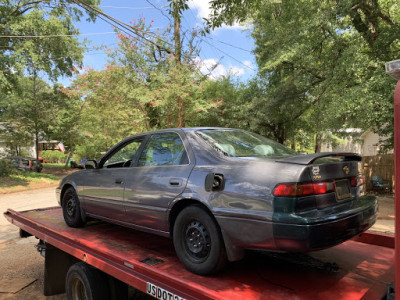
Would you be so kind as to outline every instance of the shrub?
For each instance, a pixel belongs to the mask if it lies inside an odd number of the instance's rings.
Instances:
[[[41,157],[48,162],[55,162],[64,161],[65,159],[65,155],[64,153],[60,151],[47,150],[41,152]]]
[[[77,145],[76,148],[76,152],[74,155],[74,160],[79,161],[82,159],[86,158],[87,159],[98,159],[101,155],[102,154],[98,151],[98,147],[94,145],[88,144],[84,144],[82,145]]]
[[[12,163],[9,159],[0,159],[0,177],[6,177],[10,175],[15,172],[15,169]]]

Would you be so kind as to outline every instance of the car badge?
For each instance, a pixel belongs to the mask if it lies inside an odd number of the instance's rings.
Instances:
[[[313,166],[312,168],[312,172],[314,176],[318,176],[320,171],[320,170],[319,166]]]
[[[343,169],[344,173],[347,175],[348,175],[350,171],[348,166],[344,166]]]

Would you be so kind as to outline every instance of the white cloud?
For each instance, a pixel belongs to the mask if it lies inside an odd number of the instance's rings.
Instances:
[[[206,18],[210,15],[211,12],[209,0],[189,0],[188,4],[191,10],[192,9],[197,10],[197,17],[201,19]],[[247,27],[245,26],[239,25],[241,24],[235,22],[234,24],[230,26],[226,25],[222,25],[219,29],[244,29]]]
[[[252,69],[254,69],[252,62],[248,60],[245,60],[244,62],[243,60],[243,64],[249,68]]]
[[[192,0],[188,2],[190,9],[196,9],[197,11],[197,17],[201,19],[209,16],[211,11],[210,9],[210,5],[208,0]]]
[[[218,61],[215,59],[208,59],[202,60],[199,58],[197,58],[197,62],[199,66],[200,70],[203,74],[209,74],[210,79],[217,79],[221,77],[230,75],[233,76],[240,76],[245,74],[245,70],[242,68],[235,66],[231,66],[230,68],[226,68],[223,64],[218,64]]]

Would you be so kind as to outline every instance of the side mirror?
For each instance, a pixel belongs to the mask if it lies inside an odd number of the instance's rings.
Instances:
[[[96,169],[97,167],[97,162],[94,160],[89,160],[85,162],[85,169]]]

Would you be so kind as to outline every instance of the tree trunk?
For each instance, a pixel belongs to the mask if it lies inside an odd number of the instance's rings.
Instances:
[[[316,134],[315,143],[315,153],[317,153],[321,152],[322,139],[322,135],[318,133]]]
[[[296,146],[296,143],[295,136],[293,136],[291,145],[291,149],[294,150],[295,150]]]
[[[34,108],[35,112],[33,118],[34,126],[35,142],[36,158],[38,161],[39,157],[39,130],[38,121],[39,123],[37,109],[38,105],[37,101],[36,84],[37,74],[35,69],[33,72],[33,94],[34,104],[35,102]]]
[[[173,2],[173,10],[174,26],[174,30],[175,50],[175,55],[177,62],[181,62],[181,50],[180,31],[180,19],[178,2],[179,1],[175,0]]]
[[[70,149],[69,154],[65,162],[64,168],[67,168],[68,167],[68,163],[73,154],[74,149],[73,147],[72,138],[72,134],[70,134],[69,137],[69,147]]]

